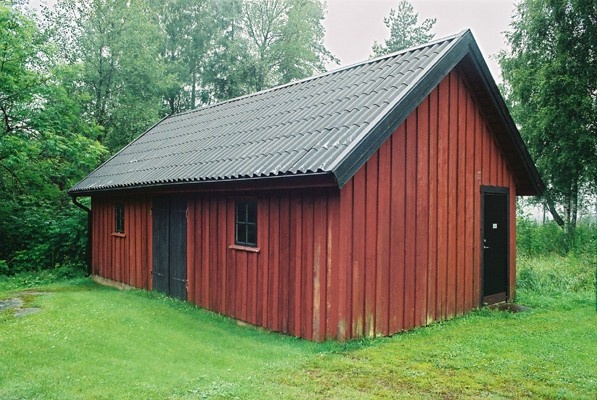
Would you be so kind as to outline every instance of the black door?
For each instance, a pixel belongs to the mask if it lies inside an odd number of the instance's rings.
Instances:
[[[508,220],[508,188],[484,187],[482,190],[482,212],[483,220],[482,225],[483,273],[482,278],[483,302],[490,304],[507,300],[508,294],[509,248],[508,243],[509,237]]]
[[[186,218],[187,202],[185,198],[154,198],[152,211],[153,217],[153,289],[186,301]]]

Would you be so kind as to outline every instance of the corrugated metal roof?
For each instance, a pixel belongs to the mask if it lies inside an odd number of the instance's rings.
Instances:
[[[322,173],[333,174],[340,188],[391,133],[383,120],[400,108],[404,109],[393,118],[404,119],[467,52],[470,41],[475,42],[469,30],[456,35],[435,41],[425,45],[343,68],[317,76],[210,106],[167,117],[120,151],[70,190],[73,195],[98,191],[173,183],[229,180],[299,174]],[[377,136],[372,142],[369,135]],[[393,126],[402,121],[393,121]]]

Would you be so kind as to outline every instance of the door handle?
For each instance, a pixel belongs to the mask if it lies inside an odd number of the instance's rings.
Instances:
[[[484,244],[483,248],[486,249],[490,249],[490,246],[485,246]]]

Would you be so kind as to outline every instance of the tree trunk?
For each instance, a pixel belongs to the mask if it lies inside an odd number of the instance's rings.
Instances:
[[[573,182],[572,187],[573,185],[570,198],[571,196],[571,217],[570,224],[573,229],[575,229],[577,224],[578,206],[578,186],[577,182]]]
[[[191,110],[196,108],[196,72],[193,70],[191,74],[191,81],[192,79],[191,86],[191,102],[190,106]]]
[[[172,115],[176,113],[176,109],[175,100],[174,96],[170,96],[168,100],[170,109],[170,114]]]
[[[570,184],[569,192],[565,195],[563,204],[564,208],[564,216],[562,217],[558,212],[555,206],[554,202],[549,194],[545,195],[545,204],[548,208],[556,223],[564,230],[565,238],[565,246],[566,252],[570,251],[573,247],[575,242],[575,231],[577,223],[578,209],[578,182],[575,181]]]
[[[551,198],[547,193],[545,196],[545,204],[550,212],[554,220],[561,228],[565,228],[565,223],[561,216],[559,214],[552,199]]]

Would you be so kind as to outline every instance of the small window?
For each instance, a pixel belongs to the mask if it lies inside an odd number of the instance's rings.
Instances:
[[[116,203],[115,206],[115,232],[120,233],[124,233],[124,205],[121,203]]]
[[[257,245],[257,201],[237,201],[236,204],[235,233],[235,244],[256,247]]]

